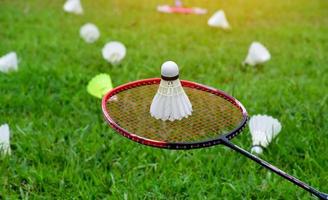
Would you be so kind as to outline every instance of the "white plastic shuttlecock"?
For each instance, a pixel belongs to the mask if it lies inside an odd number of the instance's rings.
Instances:
[[[91,23],[88,23],[84,25],[80,28],[80,34],[81,38],[82,38],[88,43],[92,43],[96,41],[100,36],[100,34],[99,30],[96,25],[95,25]]]
[[[0,71],[6,73],[12,71],[17,71],[18,67],[18,63],[17,54],[15,52],[11,52],[1,57],[0,58]]]
[[[10,144],[10,132],[8,124],[5,124],[0,126],[0,153],[9,154],[11,153]]]
[[[260,43],[258,42],[253,42],[249,48],[247,57],[243,63],[243,64],[247,64],[253,66],[260,64],[262,64],[270,60],[271,56],[267,48]]]
[[[103,58],[109,62],[114,65],[120,63],[124,58],[126,54],[126,47],[120,42],[116,41],[112,41],[112,42],[107,43],[102,50],[102,52]]]
[[[83,10],[80,0],[67,0],[64,5],[63,7],[64,11],[68,12],[69,13],[80,14],[78,15],[83,14]]]
[[[254,153],[260,154],[263,152],[263,148],[266,148],[273,139],[278,135],[281,130],[281,125],[279,121],[270,116],[264,115],[254,115],[256,116],[252,116],[249,122],[249,128],[251,133],[253,146],[251,150],[251,152],[256,152]]]
[[[216,12],[209,18],[208,23],[209,26],[216,27],[224,29],[230,29],[230,27],[229,22],[228,22],[224,12],[223,10],[220,10]]]
[[[150,108],[150,112],[151,116],[157,119],[174,121],[175,120],[180,120],[185,117],[188,117],[192,112],[192,105],[181,84],[179,78],[179,71],[178,67],[176,63],[172,61],[167,61],[162,65],[161,70],[161,76],[162,78],[157,92],[152,101]]]

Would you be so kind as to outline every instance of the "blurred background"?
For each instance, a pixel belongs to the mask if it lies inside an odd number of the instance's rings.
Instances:
[[[279,136],[261,156],[266,160],[324,192],[328,192],[328,54],[328,0],[278,0],[274,1],[262,0],[185,0],[184,5],[208,8],[208,15],[191,15],[163,14],[155,11],[158,4],[174,4],[169,0],[82,0],[84,15],[74,15],[63,12],[63,0],[0,0],[0,55],[16,50],[19,60],[19,71],[6,74],[0,73],[0,124],[9,123],[11,130],[11,142],[12,156],[0,157],[0,199],[66,199],[70,198],[95,199],[310,199],[308,193],[224,147],[219,146],[188,151],[169,151],[139,145],[120,136],[109,128],[102,116],[100,101],[86,93],[86,85],[91,78],[100,73],[110,73],[114,86],[140,79],[160,76],[160,65],[167,60],[175,60],[179,65],[181,78],[201,83],[226,91],[242,102],[250,114],[266,113],[276,117],[281,121],[283,128]],[[247,53],[249,45],[254,41],[260,41],[271,51],[272,59],[263,66],[255,67],[241,65]],[[128,54],[119,66],[113,66],[102,59],[101,50],[105,43],[112,40],[118,40],[124,43]],[[93,44],[87,44],[79,36],[79,28],[88,21],[97,25],[101,33],[99,40]],[[228,31],[208,27],[207,20],[218,9],[224,10],[232,28]],[[249,150],[252,142],[247,128],[234,142]]]

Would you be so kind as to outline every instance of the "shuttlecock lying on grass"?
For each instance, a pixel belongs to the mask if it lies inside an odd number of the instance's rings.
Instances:
[[[64,11],[65,11],[69,13],[79,14],[83,14],[83,10],[80,0],[67,0],[64,5],[63,7]]]
[[[7,124],[3,124],[5,125],[0,126],[0,153],[9,154],[11,153],[10,144],[10,135],[9,126]]]
[[[262,64],[270,60],[271,56],[267,48],[260,43],[258,42],[253,42],[250,47],[248,51],[248,54],[243,64],[246,64],[254,66],[260,64]]]
[[[114,65],[119,63],[122,61],[126,54],[126,47],[121,42],[113,41],[108,43],[107,43],[102,50],[102,52],[103,58],[109,62]]]
[[[226,18],[225,14],[223,10],[220,10],[218,11],[212,15],[213,16],[209,18],[208,23],[209,26],[216,27],[224,29],[230,29],[230,27],[229,23]]]
[[[91,23],[88,23],[84,25],[80,28],[80,35],[85,41],[85,42],[89,43],[93,43],[94,42],[100,37],[100,33],[96,25],[95,25]]]
[[[15,52],[11,52],[1,57],[0,58],[0,71],[6,73],[12,71],[16,71],[18,68],[18,61],[17,56]]]
[[[88,93],[96,97],[101,98],[110,90],[113,88],[111,77],[107,74],[100,74],[92,78],[88,84],[87,89]]]
[[[151,116],[157,119],[174,121],[175,120],[180,120],[185,117],[188,117],[192,112],[192,106],[189,99],[184,90],[180,82],[179,77],[179,70],[177,64],[171,61],[167,61],[162,65],[161,70],[161,81],[157,92],[153,99],[151,104],[150,111]]]
[[[252,146],[251,152],[256,152],[254,153],[260,154],[263,152],[263,148],[266,148],[273,139],[278,135],[281,130],[281,125],[279,121],[278,120],[266,115],[256,115],[251,117],[249,124],[250,132],[251,132],[252,140],[253,148]]]

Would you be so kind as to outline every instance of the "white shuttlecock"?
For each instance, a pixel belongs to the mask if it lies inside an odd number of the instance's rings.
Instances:
[[[11,153],[10,144],[10,133],[8,124],[5,124],[0,126],[0,153],[9,154]]]
[[[92,43],[96,41],[100,36],[100,34],[99,30],[96,25],[95,25],[91,23],[87,23],[81,27],[80,30],[80,34],[81,38],[82,38],[88,43]]]
[[[279,121],[278,120],[266,115],[254,115],[256,116],[252,116],[249,122],[249,127],[252,138],[252,142],[253,146],[251,150],[251,152],[256,152],[254,153],[260,154],[263,152],[263,148],[266,148],[274,138],[278,135],[281,130],[281,125]]]
[[[214,27],[225,29],[230,29],[230,26],[228,21],[223,10],[220,10],[216,12],[209,18],[208,23],[208,25]]]
[[[151,116],[157,119],[174,121],[175,120],[180,120],[185,117],[188,117],[192,112],[192,105],[181,84],[179,78],[179,71],[178,67],[176,63],[171,61],[167,61],[162,65],[161,70],[161,76],[162,78],[157,92],[152,101],[150,108],[150,112]]]
[[[0,58],[0,71],[6,73],[12,71],[17,71],[18,67],[18,63],[17,54],[15,52],[11,52],[1,57]]]
[[[80,14],[78,15],[83,14],[83,10],[80,0],[67,0],[64,5],[63,7],[64,11],[68,12],[69,13]]]
[[[102,52],[103,58],[112,64],[115,65],[121,62],[124,58],[126,54],[126,47],[121,42],[113,41],[108,43],[107,43],[102,50]]]
[[[258,42],[253,42],[250,47],[248,51],[248,54],[243,64],[247,64],[253,66],[264,63],[271,59],[271,56],[267,48],[260,43]]]

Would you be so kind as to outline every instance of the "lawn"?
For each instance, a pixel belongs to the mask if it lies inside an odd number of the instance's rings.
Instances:
[[[66,13],[62,10],[63,0],[0,0],[0,55],[16,50],[20,60],[19,71],[8,74],[0,74],[0,124],[8,123],[11,129],[11,140],[12,156],[0,157],[0,199],[222,199],[310,199],[310,194],[262,168],[246,158],[222,146],[186,151],[171,151],[142,146],[122,137],[110,129],[103,119],[100,100],[89,95],[86,91],[87,82],[98,73],[109,73],[115,86],[134,80],[160,76],[160,65],[167,60],[174,60],[179,64],[182,78],[219,88],[234,96],[244,104],[250,115],[261,113],[272,115],[280,120],[283,127],[281,133],[261,157],[324,192],[328,192],[328,2],[323,0],[274,1],[262,0],[202,0],[185,0],[186,4],[207,7],[210,13],[204,16],[159,14],[155,9],[158,3],[171,3],[171,0],[82,0],[85,14],[81,16]],[[273,57],[266,65],[258,67],[242,67],[242,62],[252,41],[261,41],[270,51]],[[127,58],[118,66],[111,66],[101,57],[101,49],[105,43],[112,40],[122,41],[127,46]],[[213,12],[223,8],[232,27],[231,32],[207,27],[207,20]],[[95,44],[86,44],[79,36],[79,27],[87,22],[95,23],[101,31],[101,38]],[[247,128],[234,142],[249,150],[252,142]]]

